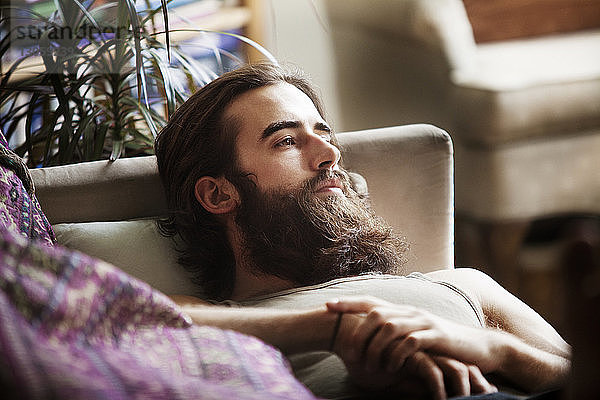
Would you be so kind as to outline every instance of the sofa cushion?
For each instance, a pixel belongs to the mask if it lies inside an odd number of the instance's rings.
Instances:
[[[34,185],[26,165],[15,153],[11,151],[5,138],[0,131],[0,225],[12,231],[17,232],[26,237],[37,240],[47,245],[52,245],[55,240],[52,228],[41,209],[34,193]]]
[[[58,224],[54,226],[58,243],[67,247],[78,250],[92,256],[103,260],[117,266],[127,273],[146,282],[156,289],[168,294],[192,295],[201,296],[200,288],[191,282],[190,278],[184,268],[177,263],[177,253],[174,249],[172,240],[161,236],[154,219],[144,219],[144,220]]]

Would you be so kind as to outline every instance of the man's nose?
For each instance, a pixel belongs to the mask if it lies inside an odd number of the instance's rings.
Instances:
[[[313,167],[317,170],[326,169],[330,169],[332,170],[336,168],[341,157],[341,154],[338,148],[322,137],[316,134],[313,142],[315,150],[315,156],[313,160]]]

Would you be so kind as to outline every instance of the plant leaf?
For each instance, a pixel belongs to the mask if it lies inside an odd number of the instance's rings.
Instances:
[[[215,33],[219,34],[233,37],[249,45],[258,51],[270,62],[278,66],[278,62],[274,56],[266,49],[262,46],[256,42],[242,35],[237,34],[232,32],[220,31],[216,30],[196,29],[176,29],[174,30],[170,30],[170,32],[206,32]],[[158,32],[151,35],[155,36],[165,32]]]
[[[105,141],[108,130],[108,126],[104,124],[97,126],[95,134],[95,138],[93,158],[96,159],[100,159],[102,156]]]
[[[33,156],[32,151],[33,147],[31,141],[33,135],[32,128],[32,124],[34,113],[39,97],[39,93],[33,93],[27,111],[25,127],[25,142],[30,160]]]
[[[168,10],[167,5],[167,1],[165,0],[161,0],[162,9],[164,22],[165,32],[165,42],[167,50],[168,60],[170,64],[171,62],[171,52],[169,23]]]
[[[113,140],[112,146],[112,150],[111,154],[109,158],[110,161],[115,161],[121,157],[122,152],[124,145],[124,141],[123,139],[119,139],[117,140]]]
[[[151,113],[148,108],[144,105],[138,102],[132,101],[134,100],[130,98],[126,98],[122,101],[135,107],[139,110],[142,115],[154,138],[158,135],[158,129]]]
[[[146,105],[149,105],[145,78],[145,73],[142,55],[140,33],[141,29],[139,21],[139,17],[135,8],[135,3],[131,0],[125,0],[128,8],[130,20],[133,32],[136,73],[138,93],[138,100],[141,101],[141,96],[143,95]]]
[[[169,65],[163,61],[161,54],[155,50],[148,50],[148,54],[151,56],[158,71],[160,79],[156,79],[162,83],[166,100],[167,107],[166,108],[166,118],[169,119],[169,116],[173,114],[175,110],[176,106],[176,91],[174,85],[174,77],[169,69]]]
[[[65,13],[64,13],[62,1],[58,0],[54,0],[54,2],[56,9],[56,13],[57,11],[60,18],[63,23],[66,23]]]

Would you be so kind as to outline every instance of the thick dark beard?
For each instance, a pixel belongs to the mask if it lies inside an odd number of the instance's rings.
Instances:
[[[248,178],[239,178],[236,183],[242,198],[242,203],[236,216],[236,222],[243,236],[245,261],[256,275],[272,275],[291,282],[298,286],[310,285],[342,277],[355,276],[367,273],[399,273],[409,246],[403,239],[395,235],[385,221],[372,212],[368,200],[359,196],[352,188],[347,174],[343,172],[322,171],[320,175],[306,182],[300,190],[261,193]],[[338,196],[321,197],[315,194],[315,187],[322,181],[334,176],[341,180],[346,197]]]

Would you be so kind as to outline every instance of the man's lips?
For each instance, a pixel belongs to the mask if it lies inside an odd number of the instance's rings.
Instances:
[[[330,191],[335,192],[339,192],[343,193],[341,181],[337,178],[333,178],[322,181],[318,184],[316,188],[315,192],[320,193],[328,192]]]

